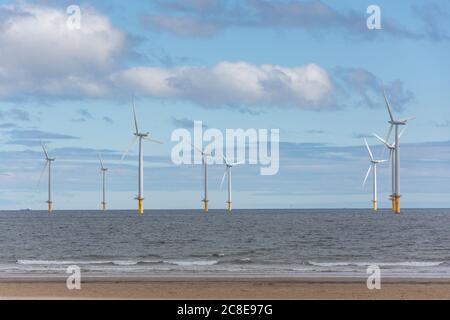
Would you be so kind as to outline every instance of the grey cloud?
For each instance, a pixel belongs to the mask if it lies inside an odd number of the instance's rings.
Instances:
[[[312,130],[306,130],[306,133],[313,134],[323,134],[327,132],[323,130],[310,129]]]
[[[438,21],[444,21],[447,16],[446,11],[432,4],[417,7],[413,7],[413,11],[425,24],[425,30],[416,32],[407,30],[388,16],[383,15],[382,30],[374,32],[367,29],[364,13],[353,10],[337,10],[323,1],[316,0],[310,1],[296,1],[292,0],[284,1],[250,0],[236,1],[214,0],[206,1],[187,1],[176,0],[167,2],[159,1],[159,7],[163,10],[163,14],[155,15],[146,15],[142,17],[146,25],[158,30],[162,30],[182,36],[211,36],[228,27],[291,28],[300,28],[310,32],[322,34],[330,30],[339,30],[352,37],[362,39],[372,39],[386,34],[398,38],[441,40],[448,40],[448,36],[440,25]]]
[[[0,119],[10,119],[20,121],[30,122],[30,115],[28,112],[21,109],[15,108],[5,111],[0,111]]]
[[[93,120],[94,118],[91,114],[87,109],[79,109],[77,112],[78,117],[76,118],[72,118],[72,121],[75,122],[85,122],[89,120]]]
[[[193,128],[194,124],[194,120],[186,117],[180,118],[172,117],[171,122],[177,127],[190,129]],[[202,127],[207,128],[207,127],[204,123]]]
[[[434,126],[438,128],[450,128],[450,120],[446,120],[442,122],[433,122]]]
[[[369,138],[373,137],[373,135],[369,133],[355,133],[351,136],[355,139],[360,139]]]
[[[369,71],[361,68],[336,68],[334,71],[334,81],[336,85],[340,90],[338,94],[342,97],[348,97],[356,106],[374,108],[384,107],[385,103],[383,99],[383,90],[385,91],[391,105],[396,111],[402,111],[406,105],[414,100],[414,94],[410,91],[404,88],[404,83],[397,78],[389,83],[385,83],[379,78]],[[350,98],[353,93],[354,98]]]
[[[147,15],[141,18],[143,25],[148,25],[152,26],[158,30],[168,31],[177,35],[182,36],[209,36],[213,35],[217,32],[219,28],[214,23],[210,22],[198,21],[197,19],[189,17],[177,17],[165,16],[151,15]]]
[[[0,128],[3,129],[19,128],[18,127],[16,124],[12,123],[2,123],[4,124],[0,124]]]
[[[101,119],[104,119],[102,120],[110,124],[113,124],[114,122],[110,117],[106,116],[105,116]]]
[[[79,139],[79,138],[74,136],[56,133],[47,132],[38,130],[12,130],[6,133],[14,140],[43,140],[47,139],[54,140],[66,140]]]
[[[417,15],[424,25],[425,27],[425,32],[428,37],[436,41],[450,40],[450,36],[448,32],[450,25],[449,23],[450,19],[450,10],[448,6],[448,2],[444,3],[442,1],[438,3],[428,2],[420,6],[416,5],[412,7],[413,12]]]
[[[41,142],[46,145],[50,144],[52,142],[50,141],[32,140],[18,139],[16,140],[11,140],[6,142],[6,144],[11,145],[15,145],[29,147],[33,147],[40,146]]]

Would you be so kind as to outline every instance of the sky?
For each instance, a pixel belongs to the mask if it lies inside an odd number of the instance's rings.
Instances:
[[[145,209],[193,209],[202,207],[201,164],[173,164],[171,151],[177,143],[170,139],[175,129],[182,128],[193,131],[193,120],[202,121],[205,128],[228,129],[279,129],[279,172],[274,175],[260,175],[260,165],[246,163],[233,169],[233,200],[235,208],[371,208],[371,179],[363,188],[362,183],[370,162],[364,144],[365,137],[377,158],[385,158],[389,155],[371,133],[386,135],[388,116],[383,97],[383,88],[398,118],[414,117],[401,139],[401,190],[403,207],[450,207],[450,2],[443,0],[425,1],[297,1],[241,0],[93,1],[0,1],[0,210],[46,208],[46,175],[40,178],[45,162],[40,143],[44,142],[55,161],[52,174],[54,209],[99,209],[101,200],[101,177],[98,152],[107,166],[107,203],[111,209],[135,208],[137,189],[137,150],[136,145],[122,162],[121,157],[133,137],[132,94],[135,100],[140,127],[165,144],[145,143]],[[218,164],[210,166],[209,184],[210,208],[219,209],[226,207],[226,191],[219,188],[224,168]],[[388,164],[379,167],[379,206],[389,207],[390,181]],[[368,29],[366,25],[369,5],[378,5],[381,15],[381,29]],[[74,17],[69,5],[80,6],[80,28],[70,28],[67,21]]]

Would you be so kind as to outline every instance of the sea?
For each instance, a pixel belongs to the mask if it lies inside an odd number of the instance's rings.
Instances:
[[[316,278],[339,277],[367,277],[369,265],[378,267],[382,276],[400,278],[450,278],[450,209],[404,209],[400,215],[387,210],[374,211],[362,209],[296,209],[282,210],[273,209],[269,210],[234,210],[231,215],[224,210],[211,210],[208,214],[198,210],[148,210],[142,217],[132,210],[100,211],[56,211],[50,215],[43,211],[0,211],[0,278],[39,278],[66,277],[69,266],[78,266],[82,275],[87,278],[156,278],[179,277],[287,277],[309,277]]]

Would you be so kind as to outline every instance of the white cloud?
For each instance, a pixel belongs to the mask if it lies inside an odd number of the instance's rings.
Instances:
[[[193,66],[159,67],[139,66],[125,69],[126,55],[129,51],[129,39],[125,33],[112,25],[109,19],[90,8],[83,7],[81,11],[81,28],[73,30],[67,27],[68,15],[63,8],[54,8],[23,3],[18,5],[0,5],[0,98],[4,100],[30,97],[34,99],[45,98],[65,98],[72,99],[129,97],[131,92],[148,97],[188,101],[207,107],[228,107],[249,111],[249,107],[293,107],[317,110],[329,108],[339,108],[347,103],[357,101],[357,105],[376,106],[375,97],[380,98],[380,79],[366,70],[342,69],[335,71],[329,71],[316,64],[288,67],[270,64],[258,65],[241,61],[235,62],[223,61],[211,66]],[[402,82],[396,81],[386,88],[395,105],[400,106],[411,100],[412,95],[404,90]],[[214,6],[215,1],[193,0],[182,7]]]
[[[68,28],[66,22],[69,16],[61,9],[25,4],[14,6],[0,6],[4,16],[0,24],[0,40],[2,52],[0,56],[0,96],[10,96],[18,93],[29,94],[39,93],[51,95],[58,94],[81,94],[85,93],[92,96],[104,94],[105,87],[97,83],[97,78],[111,71],[123,53],[126,41],[125,34],[112,26],[108,18],[97,13],[92,8],[83,8],[81,13],[82,21],[81,28],[73,30]]]
[[[111,80],[116,86],[132,88],[142,95],[164,98],[173,98],[189,100],[199,104],[210,106],[245,106],[261,105],[292,106],[314,108],[319,108],[327,106],[333,86],[328,72],[316,64],[311,64],[299,67],[288,68],[275,65],[256,65],[245,62],[221,62],[212,67],[197,67],[187,66],[167,69],[150,67],[141,67],[129,69],[113,74]]]

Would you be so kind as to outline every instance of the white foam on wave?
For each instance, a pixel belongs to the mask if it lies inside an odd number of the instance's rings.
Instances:
[[[115,265],[124,266],[136,265],[140,263],[159,263],[163,261],[159,260],[102,260],[27,260],[21,259],[17,260],[17,264],[22,265],[40,265],[38,266],[46,265],[63,265],[61,266],[70,265],[100,265],[111,264]]]
[[[337,267],[354,266],[365,267],[363,266],[376,265],[382,267],[396,266],[415,267],[430,267],[442,265],[445,262],[441,261],[415,261],[393,262],[320,262],[308,261],[308,264],[315,266],[322,267]]]
[[[162,261],[167,264],[171,264],[184,267],[195,266],[210,266],[215,265],[219,263],[219,261],[215,260],[194,260],[190,261],[182,260],[174,261],[168,260]]]
[[[87,264],[105,264],[112,263],[112,261],[104,260],[17,260],[17,264],[26,265],[71,265],[82,264],[80,265]]]

